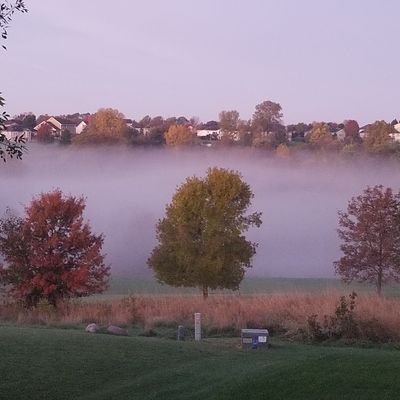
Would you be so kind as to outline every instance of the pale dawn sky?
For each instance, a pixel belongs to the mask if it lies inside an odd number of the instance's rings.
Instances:
[[[400,80],[399,76],[400,0],[390,0],[187,0],[26,0],[29,14],[16,14],[9,30],[8,50],[0,53],[2,69],[0,87],[7,101],[7,111],[12,114],[28,111],[36,113],[61,114],[76,112],[94,112],[101,107],[117,108],[128,117],[138,119],[147,114],[167,116],[197,116],[204,121],[217,118],[221,110],[237,109],[243,118],[250,118],[257,103],[268,99],[282,104],[285,123],[355,119],[362,123],[383,119],[400,118]]]

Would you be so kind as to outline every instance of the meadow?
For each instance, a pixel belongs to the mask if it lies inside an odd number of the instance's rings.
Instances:
[[[359,323],[359,338],[379,342],[396,341],[400,340],[400,301],[397,287],[386,288],[386,296],[378,297],[372,287],[360,285],[344,285],[338,280],[320,279],[246,278],[239,292],[223,291],[212,292],[208,299],[204,300],[196,289],[182,289],[159,285],[155,281],[145,278],[135,278],[113,278],[109,290],[104,294],[62,303],[55,309],[47,304],[41,304],[35,309],[27,310],[18,305],[6,302],[0,305],[0,317],[3,322],[24,325],[40,325],[60,327],[83,327],[93,322],[103,326],[113,324],[129,328],[138,328],[148,331],[159,328],[167,328],[174,333],[179,325],[183,325],[189,330],[193,330],[193,316],[195,312],[201,312],[204,334],[208,337],[223,335],[238,336],[241,328],[267,328],[276,336],[304,341],[308,337],[309,325],[308,319],[316,314],[316,319],[321,325],[328,318],[335,315],[341,296],[347,296],[353,289],[358,293],[354,315]]]
[[[164,400],[195,399],[272,399],[298,400],[397,399],[400,392],[400,352],[394,348],[374,348],[368,349],[325,346],[313,346],[274,341],[268,350],[240,350],[238,339],[210,339],[200,342],[179,342],[167,339],[140,337],[118,337],[107,335],[93,335],[77,330],[1,326],[0,331],[0,398],[17,400],[66,399],[92,400],[113,399],[160,399]]]

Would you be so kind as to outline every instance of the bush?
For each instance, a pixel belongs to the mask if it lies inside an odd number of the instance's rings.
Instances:
[[[357,294],[353,292],[347,297],[341,296],[336,306],[334,315],[324,315],[321,324],[316,313],[308,317],[307,322],[308,329],[307,334],[308,338],[314,342],[321,342],[329,340],[337,340],[341,339],[356,340],[364,340],[378,343],[388,342],[393,335],[389,332],[384,327],[377,319],[363,320],[356,318],[355,311]]]

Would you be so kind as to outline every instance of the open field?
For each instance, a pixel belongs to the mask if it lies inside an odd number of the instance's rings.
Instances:
[[[250,295],[257,294],[305,292],[308,293],[317,293],[329,291],[339,292],[346,294],[354,290],[358,292],[375,294],[375,289],[373,285],[353,283],[349,285],[342,283],[339,279],[317,278],[279,278],[257,277],[246,277],[242,283],[239,292],[223,291],[214,292],[220,294],[239,294]],[[159,284],[156,280],[149,277],[131,276],[113,276],[111,280],[109,289],[104,294],[90,297],[93,299],[102,299],[115,296],[138,295],[176,295],[199,294],[199,290],[192,288],[177,288],[166,285]],[[384,294],[388,297],[400,297],[400,285],[386,285],[384,288]]]
[[[39,305],[36,309],[28,310],[14,304],[0,305],[0,320],[23,324],[36,324],[52,326],[81,326],[93,322],[103,325],[112,324],[131,327],[140,327],[148,330],[159,327],[167,327],[175,330],[179,324],[193,329],[193,313],[198,312],[202,313],[203,327],[208,334],[236,334],[242,328],[247,327],[251,328],[264,327],[270,329],[272,333],[300,339],[307,334],[308,325],[307,320],[313,315],[318,315],[318,320],[322,324],[325,316],[334,316],[342,292],[326,291],[324,292],[308,293],[302,292],[249,295],[214,295],[205,300],[200,295],[144,295],[110,298],[94,301],[73,301],[60,304],[57,309],[45,304]],[[364,293],[357,297],[354,315],[361,329],[357,337],[379,342],[396,341],[400,340],[400,300],[396,298],[380,298],[375,295]]]
[[[264,351],[246,351],[238,349],[238,339],[215,339],[199,343],[174,341],[165,339],[137,337],[117,337],[106,335],[91,335],[82,331],[38,328],[18,328],[1,326],[0,331],[0,398],[17,400],[70,399],[88,400],[131,399],[230,399],[279,399],[338,400],[397,399],[400,392],[400,351],[393,349],[363,349],[272,343],[272,349]]]

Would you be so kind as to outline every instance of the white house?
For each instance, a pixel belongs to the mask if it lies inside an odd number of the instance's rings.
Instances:
[[[395,133],[391,133],[389,134],[392,139],[397,142],[400,142],[400,132],[393,132]]]
[[[346,137],[346,133],[344,129],[341,129],[335,133],[336,136],[338,140],[343,141]]]
[[[222,133],[220,129],[216,130],[197,130],[197,137],[204,139],[215,140],[217,140],[221,139]]]
[[[75,133],[77,134],[81,134],[86,127],[87,127],[87,123],[85,121],[81,121],[76,127],[75,129]]]
[[[1,134],[5,136],[6,139],[10,141],[15,141],[16,139],[21,137],[25,139],[26,142],[30,142],[32,139],[32,132],[29,130],[19,131],[3,130],[5,131],[0,131]]]

